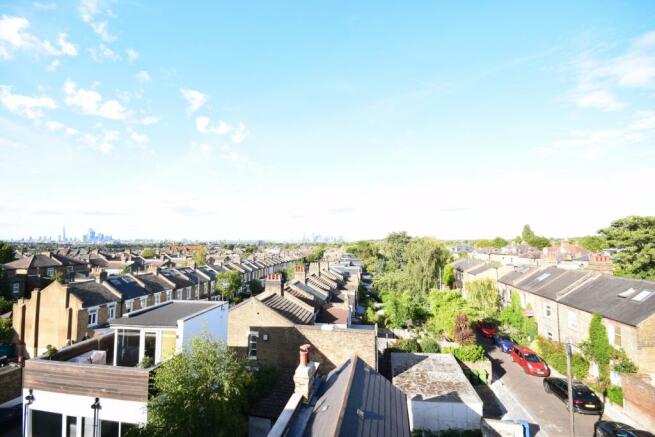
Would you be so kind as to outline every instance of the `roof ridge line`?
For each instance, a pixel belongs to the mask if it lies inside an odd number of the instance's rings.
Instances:
[[[338,436],[345,416],[350,391],[356,370],[357,361],[359,357],[357,354],[353,354],[350,359],[351,359],[351,366],[346,385],[344,388],[344,392],[341,403],[337,420],[335,424],[334,431],[332,435],[336,437]]]

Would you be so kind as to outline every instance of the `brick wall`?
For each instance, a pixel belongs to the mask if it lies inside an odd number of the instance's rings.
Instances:
[[[651,430],[655,428],[655,394],[655,386],[650,382],[648,376],[636,374],[638,375],[623,375],[624,405],[624,410],[626,414],[641,425]]]
[[[232,347],[240,352],[244,351],[248,344],[248,333],[252,330],[251,327],[256,326],[281,327],[285,326],[289,327],[294,325],[290,321],[280,315],[262,303],[256,298],[250,298],[237,306],[230,308],[228,315],[228,346]]]
[[[320,362],[319,373],[324,374],[330,371],[355,354],[364,360],[372,368],[377,369],[376,330],[345,329],[335,328],[331,330],[326,330],[316,326],[295,325],[290,327],[269,327],[254,326],[250,328],[260,334],[257,344],[257,358],[260,363],[283,368],[296,368],[299,361],[298,351],[300,346],[304,344],[311,344],[310,360]],[[267,340],[263,340],[266,335]]]
[[[21,395],[22,385],[22,367],[14,367],[12,366],[0,369],[0,387],[3,387],[0,391],[0,405]]]
[[[651,316],[651,317],[638,325],[637,336],[638,357],[635,361],[638,365],[641,371],[655,373],[655,316]]]

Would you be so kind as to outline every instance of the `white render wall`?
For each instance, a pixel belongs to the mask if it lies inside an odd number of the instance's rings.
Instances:
[[[442,431],[450,429],[480,429],[480,424],[483,406],[482,401],[473,403],[467,403],[454,401],[434,401],[415,399],[407,399],[411,430],[421,430]]]
[[[194,317],[178,322],[178,337],[177,352],[188,349],[193,338],[199,335],[204,331],[210,334],[214,339],[218,339],[227,344],[228,310],[228,303],[222,305],[211,309]]]
[[[30,409],[62,414],[69,416],[93,417],[93,411],[90,406],[95,402],[95,397],[59,393],[37,390],[33,390],[34,400],[30,407]],[[147,406],[145,402],[141,402],[121,400],[100,397],[100,402],[101,408],[99,416],[101,420],[109,420],[113,421],[140,424],[146,423],[147,419]],[[23,400],[29,393],[29,389],[23,389]]]

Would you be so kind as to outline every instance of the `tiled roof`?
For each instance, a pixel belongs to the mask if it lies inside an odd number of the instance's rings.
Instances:
[[[320,304],[314,297],[291,287],[287,286],[284,291],[289,294],[293,296],[297,299],[308,305],[312,306],[316,310],[320,309]]]
[[[314,314],[295,303],[294,303],[275,293],[263,297],[260,301],[283,316],[293,323],[298,324],[311,324],[314,318]]]
[[[83,307],[87,308],[111,302],[116,302],[120,301],[120,298],[112,293],[104,286],[93,280],[89,281],[81,282],[75,282],[67,284],[69,291],[76,297],[81,300]]]
[[[132,278],[128,276],[114,276],[108,278],[107,281],[113,288],[120,292],[124,300],[128,300],[148,295],[148,290],[140,285]]]
[[[62,265],[60,262],[45,255],[41,254],[37,254],[26,257],[4,264],[5,268],[10,270],[17,269],[42,268],[53,267],[57,267]]]
[[[150,273],[146,274],[142,274],[135,276],[138,280],[144,283],[147,290],[151,293],[161,292],[161,291],[173,289],[173,285],[168,283],[160,276]]]
[[[348,324],[348,315],[349,311],[347,309],[334,306],[330,306],[322,309],[318,312],[316,323],[341,324]]]

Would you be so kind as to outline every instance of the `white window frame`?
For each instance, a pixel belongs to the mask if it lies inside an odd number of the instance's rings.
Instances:
[[[161,303],[161,293],[155,293],[154,295],[154,299],[155,305],[157,305]]]
[[[54,276],[55,270],[55,268],[53,267],[48,267],[46,271],[46,275],[47,277],[51,277]]]
[[[116,304],[114,303],[112,303],[107,305],[108,315],[107,320],[110,321],[115,319],[116,317]]]
[[[187,300],[191,300],[191,287],[189,286],[190,287],[186,287],[185,292],[186,290],[186,298]]]
[[[127,300],[129,301],[125,301],[125,313],[128,314],[133,311],[133,300]]]
[[[195,299],[198,300],[200,299],[200,288],[199,286],[196,288]]]
[[[142,309],[147,307],[148,306],[147,301],[147,296],[144,296],[140,298],[140,305]]]
[[[550,304],[545,304],[544,309],[544,316],[549,319],[553,318],[552,317],[552,309]]]
[[[171,298],[172,292],[171,290],[166,290],[166,300],[168,301],[172,300]]]
[[[87,308],[88,320],[88,327],[93,327],[98,325],[98,311],[99,307],[95,307]]]
[[[20,283],[18,282],[14,282],[12,285],[12,292],[14,295],[18,295],[20,292]]]
[[[260,334],[256,331],[250,331],[248,334],[248,359],[251,360],[257,360],[257,340]]]
[[[74,266],[67,266],[67,273],[74,273]]]

